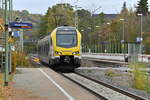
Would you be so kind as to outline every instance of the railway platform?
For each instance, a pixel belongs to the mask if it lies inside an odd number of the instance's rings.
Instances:
[[[11,100],[88,100],[99,100],[97,97],[92,94],[74,83],[73,82],[66,79],[62,76],[59,74],[48,68],[20,68],[18,69],[17,69],[19,73],[14,76],[14,83],[13,87],[18,90],[20,91],[13,96],[12,96]]]

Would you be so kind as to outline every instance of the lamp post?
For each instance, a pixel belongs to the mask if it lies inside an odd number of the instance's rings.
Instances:
[[[109,44],[109,48],[108,52],[111,53],[111,45],[110,36],[110,32],[108,30],[108,38]],[[108,27],[110,24],[108,21],[107,23]]]
[[[86,40],[84,34],[84,29],[81,29],[82,34],[81,32],[83,38],[82,39],[82,49],[83,47],[82,52],[86,51],[85,48],[85,44],[84,40]]]
[[[122,20],[122,38],[121,42],[124,43],[125,41],[125,26],[124,22],[125,20],[124,19],[120,19],[121,22]]]
[[[125,19],[120,19],[121,22],[122,20],[122,38],[121,42],[123,45],[122,44],[123,48],[124,60],[125,61],[126,61],[125,58],[126,60],[125,53]]]
[[[86,28],[88,29],[89,36],[88,34],[89,40],[89,44],[91,47],[92,42],[91,44],[91,34],[90,33],[92,29],[91,27]]]
[[[91,33],[90,35],[91,31],[92,28],[91,27],[87,27],[88,35],[87,34],[88,38],[88,39],[87,43],[88,42],[89,54],[91,51],[91,43],[92,45],[91,40]]]
[[[11,49],[12,43],[8,43],[9,49],[9,59],[8,57],[9,61],[9,74],[11,74],[12,70],[12,65],[11,67],[12,63],[12,58],[11,60],[12,56],[11,57],[12,54]],[[12,16],[13,4],[13,0],[8,0],[9,2],[9,17],[8,18],[10,23],[12,20]],[[9,32],[12,32],[13,30],[11,28]],[[11,38],[11,37],[12,36],[8,37]]]
[[[110,43],[110,33],[108,33],[108,39]],[[110,24],[108,21],[107,25],[109,26]]]
[[[9,81],[8,76],[9,73],[8,68],[8,59],[9,61],[8,56],[9,52],[8,45],[8,10],[7,12],[8,8],[8,4],[7,6],[8,0],[5,0],[5,11],[4,15],[5,23],[5,70],[4,81],[4,85],[7,86],[8,86],[8,79]]]
[[[143,38],[142,34],[143,30],[143,14],[138,14],[138,16],[141,16],[141,27],[140,40],[140,54],[142,54],[142,44]]]
[[[79,25],[78,13],[78,9],[80,8],[81,9],[83,7],[77,7],[79,6],[75,5],[75,10],[76,8],[75,15],[75,25],[78,30],[78,25],[79,27],[78,23]]]
[[[75,8],[75,26],[78,30],[78,8],[83,8],[81,7],[77,7],[79,6],[75,3],[78,3],[80,1],[78,0],[73,3],[76,4],[75,6],[71,6]]]
[[[76,9],[75,14],[75,25],[78,30],[78,8],[76,4],[75,6],[75,11]]]
[[[84,44],[85,37],[84,36],[84,29],[81,30],[81,31],[83,35],[82,38],[83,36],[82,40],[83,39],[82,43]]]

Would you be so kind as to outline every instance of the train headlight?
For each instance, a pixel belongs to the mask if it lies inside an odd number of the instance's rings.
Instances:
[[[74,55],[79,54],[79,51],[75,52],[71,53]]]
[[[55,54],[62,55],[62,53],[57,51],[55,51]]]

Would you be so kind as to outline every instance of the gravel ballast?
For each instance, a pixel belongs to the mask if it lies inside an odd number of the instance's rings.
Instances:
[[[81,84],[87,87],[97,93],[101,95],[109,100],[135,100],[131,98],[120,93],[108,88],[104,86],[94,82],[85,78],[80,76],[73,73],[70,74],[64,74],[67,76],[71,78],[75,81],[76,81]]]
[[[150,100],[150,94],[147,93],[147,92],[140,90],[139,90],[132,88],[131,84],[132,82],[130,74],[129,76],[127,71],[124,67],[123,70],[120,68],[118,68],[122,70],[116,70],[115,68],[115,72],[119,73],[117,74],[121,74],[123,75],[118,75],[117,77],[117,75],[113,77],[108,77],[110,76],[105,75],[106,71],[108,68],[104,68],[92,67],[82,67],[77,69],[76,68],[75,72],[82,74],[86,76],[94,78],[94,79],[102,81],[110,84],[123,89],[123,90],[130,91],[130,92],[148,99],[149,100]]]

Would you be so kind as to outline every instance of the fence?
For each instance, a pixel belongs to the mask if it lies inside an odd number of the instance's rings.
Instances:
[[[128,53],[128,44],[130,43],[123,43],[125,44],[121,43],[115,42],[117,43],[107,43],[103,44],[105,43],[102,44],[89,46],[90,45],[82,45],[82,51],[85,52],[89,52],[89,51],[93,53]]]
[[[129,45],[133,44],[134,45],[138,48],[136,50],[140,51],[137,53],[140,53],[141,52],[139,48],[140,48],[139,45],[140,47],[140,43],[123,43],[125,44],[116,42],[114,43],[102,43],[98,45],[90,45],[92,46],[88,45],[82,45],[82,52],[86,52],[97,53],[128,53],[129,51]],[[150,43],[148,44],[146,44],[142,45],[142,53],[145,54],[150,54]]]

